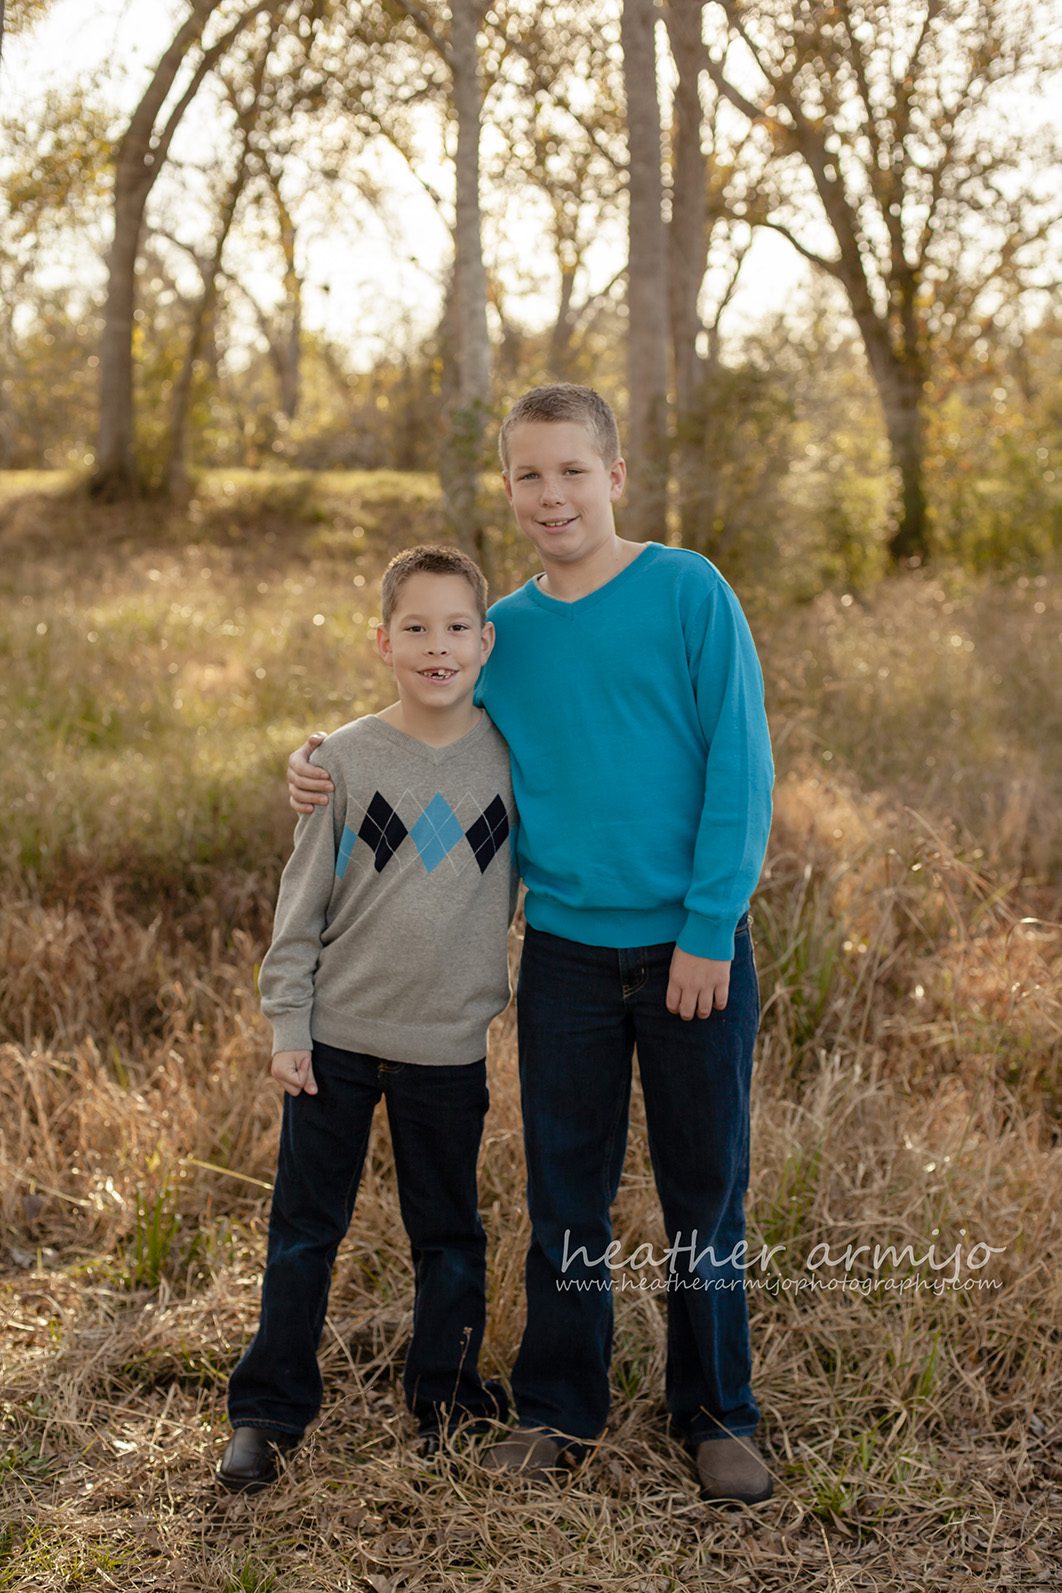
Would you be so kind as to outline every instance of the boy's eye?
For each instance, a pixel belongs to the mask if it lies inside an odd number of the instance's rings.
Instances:
[[[470,628],[465,622],[455,622],[451,628],[455,631],[465,631]]]

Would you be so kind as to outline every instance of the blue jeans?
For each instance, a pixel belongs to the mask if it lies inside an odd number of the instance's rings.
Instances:
[[[610,1206],[617,1193],[626,1148],[633,1050],[637,1048],[653,1170],[672,1256],[667,1265],[667,1399],[674,1430],[689,1443],[753,1432],[760,1415],[751,1391],[747,1305],[740,1266],[749,1152],[749,1087],[760,1000],[747,915],[738,926],[727,1008],[684,1022],[664,1005],[674,944],[615,950],[576,943],[527,928],[518,988],[520,1072],[532,1237],[526,1264],[527,1324],[512,1379],[519,1423],[587,1441],[601,1432],[608,1413],[614,1289],[647,1273],[615,1266],[624,1259],[614,1247],[609,1268]],[[647,1239],[629,1235],[626,1256]]]
[[[351,1220],[377,1100],[386,1101],[402,1216],[411,1247],[415,1277],[413,1328],[404,1369],[405,1398],[423,1433],[453,1425],[463,1417],[505,1417],[508,1404],[500,1384],[483,1384],[477,1368],[485,1317],[485,1234],[478,1214],[476,1164],[488,1101],[485,1064],[427,1066],[390,1061],[314,1043],[312,1061],[319,1094],[285,1098],[258,1333],[242,1357],[230,1381],[228,1406],[231,1425],[270,1428],[299,1436],[321,1409],[322,1385],[316,1353],[323,1327],[335,1254]]]

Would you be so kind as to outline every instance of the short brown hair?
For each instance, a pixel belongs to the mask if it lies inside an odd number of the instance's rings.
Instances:
[[[574,421],[585,426],[605,463],[611,465],[621,452],[617,420],[611,407],[594,389],[570,383],[560,383],[534,388],[523,394],[512,407],[502,423],[499,435],[499,450],[503,471],[509,473],[508,446],[511,433],[518,425],[529,422],[555,422]]]
[[[401,588],[413,576],[420,573],[439,575],[454,575],[464,578],[471,588],[480,620],[485,622],[487,605],[487,582],[478,565],[460,549],[450,546],[424,544],[400,551],[389,562],[382,577],[381,588],[382,623],[386,626],[390,624]]]

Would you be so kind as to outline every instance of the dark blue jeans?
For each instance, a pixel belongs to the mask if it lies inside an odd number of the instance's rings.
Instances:
[[[231,1377],[228,1407],[232,1427],[257,1426],[300,1435],[321,1409],[322,1385],[316,1354],[323,1327],[335,1254],[350,1222],[367,1150],[374,1108],[381,1097],[386,1101],[402,1216],[411,1247],[415,1277],[413,1329],[404,1369],[405,1398],[423,1433],[469,1418],[505,1416],[508,1406],[501,1386],[482,1383],[477,1367],[485,1320],[485,1234],[478,1214],[476,1164],[488,1101],[485,1064],[428,1066],[389,1061],[316,1043],[312,1052],[318,1095],[285,1096],[259,1330]]]
[[[626,1149],[633,1051],[636,1045],[646,1111],[650,1155],[672,1257],[665,1265],[667,1278],[667,1400],[674,1429],[689,1443],[753,1432],[760,1415],[751,1391],[747,1305],[740,1267],[749,1150],[749,1087],[760,1001],[748,917],[739,923],[727,1007],[705,1019],[684,1020],[667,1012],[665,1001],[673,944],[616,950],[575,943],[527,928],[518,987],[520,1070],[532,1237],[526,1264],[527,1324],[512,1379],[519,1423],[584,1440],[600,1434],[608,1412],[614,1290],[633,1287],[646,1272],[620,1265],[648,1236],[634,1234],[606,1260],[612,1234],[609,1208],[617,1193]]]

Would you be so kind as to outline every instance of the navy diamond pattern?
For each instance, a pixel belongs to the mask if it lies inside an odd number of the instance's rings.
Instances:
[[[387,800],[377,791],[370,802],[359,832],[359,838],[363,839],[375,854],[375,870],[380,873],[395,853],[408,833],[405,825]]]
[[[481,816],[465,833],[481,872],[484,873],[492,860],[509,835],[509,819],[505,804],[500,796],[496,796]]]

